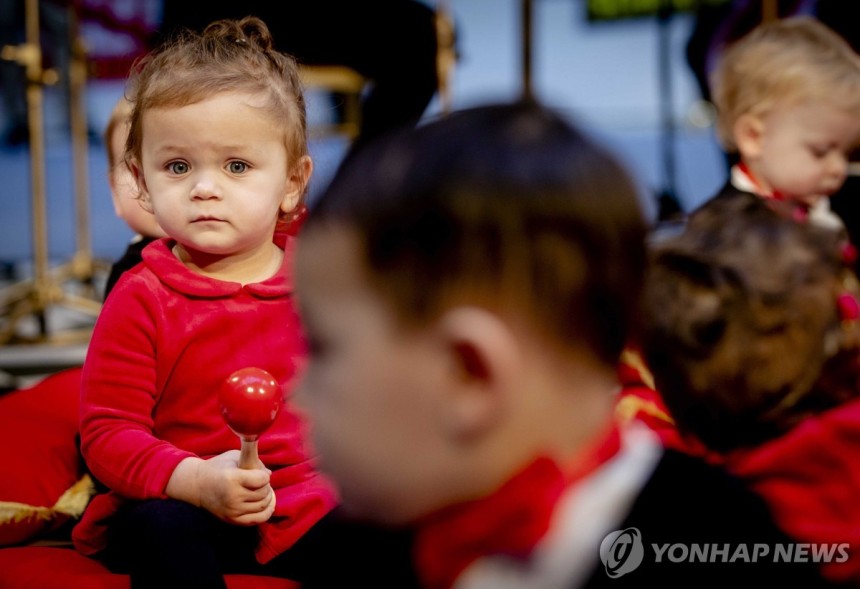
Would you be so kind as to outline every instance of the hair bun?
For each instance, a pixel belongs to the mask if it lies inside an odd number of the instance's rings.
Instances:
[[[274,51],[273,39],[267,25],[257,17],[249,16],[237,21],[228,19],[216,21],[207,26],[203,33],[205,37],[224,40],[240,46],[253,46],[263,51]]]

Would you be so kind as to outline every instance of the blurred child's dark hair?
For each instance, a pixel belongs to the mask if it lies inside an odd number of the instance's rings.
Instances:
[[[634,183],[616,159],[560,115],[529,100],[510,104],[486,105],[452,113],[439,120],[383,138],[347,160],[313,209],[303,230],[309,232],[331,225],[347,228],[357,236],[370,283],[389,301],[399,318],[409,324],[426,323],[454,304],[473,304],[528,321],[552,343],[586,349],[605,362],[616,362],[635,320],[645,262],[644,241],[646,231]]]
[[[657,386],[682,433],[692,434],[717,452],[755,445],[784,432],[806,416],[831,407],[857,394],[858,358],[855,278],[843,261],[844,235],[830,229],[791,220],[770,202],[741,193],[735,197],[711,201],[691,217],[683,233],[653,245],[644,298],[642,347]],[[843,302],[853,305],[854,310],[842,308]]]

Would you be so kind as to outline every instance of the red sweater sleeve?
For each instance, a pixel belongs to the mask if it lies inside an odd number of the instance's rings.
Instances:
[[[103,483],[126,497],[138,499],[164,497],[164,489],[177,464],[194,453],[180,449],[154,435],[153,409],[157,401],[156,348],[157,331],[161,328],[154,303],[158,295],[147,288],[138,277],[114,291],[99,316],[88,350],[82,377],[81,422],[81,441],[84,458],[95,476]]]

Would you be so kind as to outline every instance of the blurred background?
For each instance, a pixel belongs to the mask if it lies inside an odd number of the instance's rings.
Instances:
[[[638,181],[644,213],[655,223],[692,208],[716,192],[727,179],[727,161],[716,140],[711,108],[703,78],[721,45],[761,21],[796,14],[814,14],[843,34],[857,48],[858,20],[851,15],[858,4],[845,0],[416,0],[435,13],[441,86],[421,114],[423,121],[477,104],[531,95],[570,117],[614,151]],[[148,51],[165,30],[169,8],[203,24],[211,20],[199,6],[217,7],[223,13],[245,11],[248,4],[221,1],[159,0],[0,0],[0,86],[4,95],[0,107],[0,347],[0,354],[9,357],[11,343],[49,341],[56,309],[62,312],[61,324],[83,328],[77,342],[83,345],[100,305],[99,274],[121,255],[134,234],[114,212],[108,187],[106,150],[102,136],[111,111],[124,90],[124,79],[134,59]],[[309,191],[310,204],[325,186],[356,136],[355,103],[367,97],[374,84],[365,76],[336,68],[312,73],[307,90],[312,155],[316,167]],[[409,69],[411,54],[398,48],[412,34],[404,20],[379,14],[401,0],[340,0],[346,11],[366,11],[366,23],[323,17],[310,22],[297,20],[336,0],[274,0],[255,5],[272,13],[264,20],[294,19],[309,31],[297,30],[311,40],[348,38],[347,49],[374,44],[385,49],[374,58],[394,61],[400,69],[386,74],[396,83]],[[42,55],[34,55],[28,39],[35,29]],[[38,112],[38,137],[30,137],[32,111]],[[38,108],[27,107],[38,94]]]
[[[587,0],[448,0],[444,5],[455,27],[457,61],[449,71],[450,108],[456,109],[491,100],[514,98],[524,90],[524,5],[531,4],[531,88],[535,96],[571,115],[603,138],[624,159],[643,186],[643,202],[650,215],[656,215],[656,196],[670,188],[684,206],[693,206],[724,181],[724,165],[693,77],[685,59],[685,47],[694,23],[693,12],[678,11],[663,19],[651,13],[636,18],[610,12],[590,20]],[[123,78],[132,57],[143,49],[142,35],[160,25],[160,0],[89,0],[79,28],[90,64],[85,90],[88,142],[87,165],[93,253],[111,260],[122,252],[132,232],[113,213],[106,178],[106,155],[100,139],[111,110],[123,90]],[[75,252],[74,174],[67,97],[62,85],[44,86],[45,172],[48,225],[48,250],[52,261],[61,261]],[[27,143],[8,136],[0,148],[0,261],[8,271],[24,272],[32,254],[29,152]],[[314,138],[311,147],[317,166],[311,197],[324,185],[343,154],[349,138],[332,135]],[[309,91],[310,124],[324,124],[335,112],[325,92]],[[666,170],[666,141],[669,132],[675,168]],[[441,103],[437,97],[427,109],[426,116],[439,116]],[[0,110],[0,128],[12,133],[8,113]],[[672,129],[667,132],[666,109],[670,113]]]

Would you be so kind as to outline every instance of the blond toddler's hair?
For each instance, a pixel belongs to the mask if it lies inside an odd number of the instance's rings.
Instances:
[[[726,151],[737,152],[737,146],[732,133],[737,119],[746,114],[763,116],[778,104],[818,103],[860,116],[860,57],[841,36],[814,18],[808,17],[794,17],[761,25],[728,47],[720,60],[712,81],[714,102],[718,112],[717,133]]]

